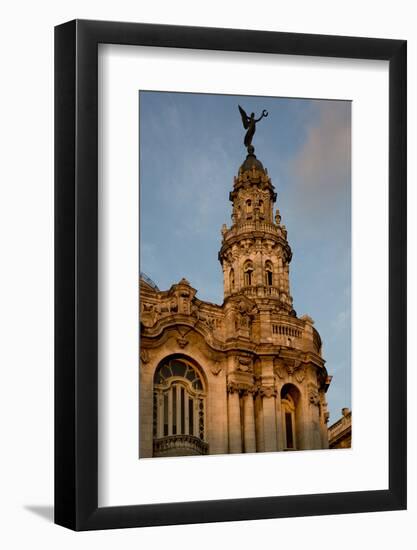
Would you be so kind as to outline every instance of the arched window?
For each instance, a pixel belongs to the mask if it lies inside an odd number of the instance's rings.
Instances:
[[[259,200],[259,210],[262,217],[264,214],[264,204],[263,200]]]
[[[252,216],[252,201],[249,199],[247,199],[246,202],[246,213],[248,218]]]
[[[159,365],[154,376],[154,402],[153,435],[154,439],[153,450],[153,456],[181,456],[207,453],[208,447],[205,438],[206,427],[205,422],[206,395],[202,379],[195,365],[190,361],[184,358],[168,358]]]
[[[247,260],[244,265],[244,285],[247,286],[251,286],[253,283],[253,265],[252,261],[248,260]]]
[[[300,398],[300,392],[293,384],[285,384],[281,391],[281,405],[282,425],[284,450],[296,450],[299,437],[299,426],[297,410],[298,410]]]
[[[229,274],[229,287],[231,292],[234,291],[235,285],[235,281],[234,270],[235,269],[231,268]]]
[[[267,260],[265,264],[265,284],[268,286],[272,286],[273,284],[273,269],[271,261]]]

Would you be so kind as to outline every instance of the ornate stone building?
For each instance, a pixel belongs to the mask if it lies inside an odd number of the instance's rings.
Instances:
[[[329,448],[351,448],[352,432],[352,414],[349,408],[342,408],[342,417],[338,419],[335,423],[330,426],[328,430],[329,436]]]
[[[222,240],[218,257],[223,270],[224,282],[224,301],[222,306],[199,300],[196,291],[185,278],[163,292],[143,276],[140,282],[140,457],[262,452],[328,448],[328,415],[325,395],[331,380],[324,365],[321,340],[310,316],[297,317],[290,292],[289,269],[292,254],[279,210],[274,213],[276,194],[268,173],[249,146],[247,157],[238,171],[230,196],[232,204],[232,225],[221,228]]]

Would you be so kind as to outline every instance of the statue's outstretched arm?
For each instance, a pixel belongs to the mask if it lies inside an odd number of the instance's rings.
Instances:
[[[261,115],[257,120],[256,118],[255,123],[259,122],[261,119],[268,116],[268,112],[267,110],[263,110]]]

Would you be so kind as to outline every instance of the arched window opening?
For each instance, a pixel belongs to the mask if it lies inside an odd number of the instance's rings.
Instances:
[[[244,267],[244,282],[245,286],[251,286],[253,283],[253,266],[252,262],[249,260],[245,262]]]
[[[249,199],[247,199],[246,202],[246,213],[248,218],[250,218],[252,215],[252,201]]]
[[[154,437],[153,456],[180,456],[202,454],[208,453],[208,446],[205,440],[206,427],[205,423],[206,411],[206,394],[202,378],[195,365],[190,361],[184,358],[168,358],[159,365],[154,376],[153,439]]]
[[[229,283],[230,291],[233,292],[235,287],[235,282],[234,269],[232,268],[229,273]]]
[[[262,217],[264,214],[264,202],[263,200],[259,200],[259,210]]]
[[[265,264],[265,284],[268,286],[272,286],[273,284],[273,269],[271,261],[268,260]]]
[[[283,442],[284,450],[296,450],[299,448],[299,443],[300,435],[299,430],[298,413],[300,397],[300,392],[293,384],[285,384],[281,391],[281,408],[282,422]]]

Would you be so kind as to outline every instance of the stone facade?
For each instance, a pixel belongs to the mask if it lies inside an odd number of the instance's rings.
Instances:
[[[329,427],[328,431],[329,435],[329,448],[351,448],[352,434],[352,414],[349,408],[342,408],[342,417]]]
[[[233,205],[231,227],[223,225],[219,256],[224,278],[224,301],[222,306],[198,300],[195,290],[185,278],[164,292],[142,277],[140,285],[140,457],[279,451],[328,448],[328,415],[325,395],[331,380],[324,365],[321,340],[310,316],[297,317],[290,292],[289,269],[292,254],[279,210],[274,211],[276,193],[266,170],[251,150],[239,170],[229,197]]]

